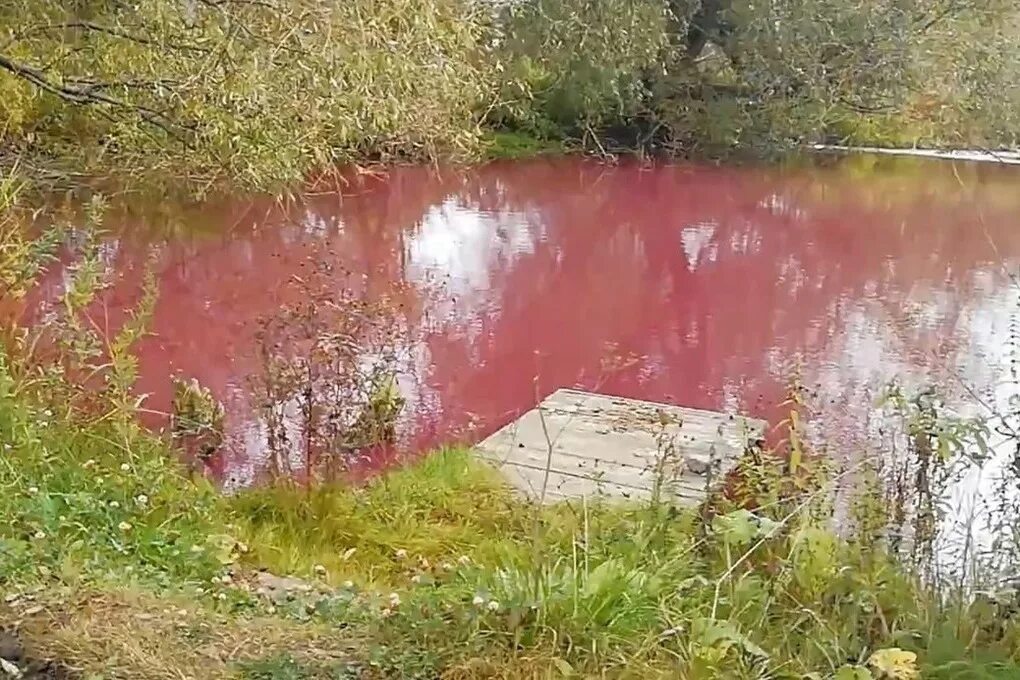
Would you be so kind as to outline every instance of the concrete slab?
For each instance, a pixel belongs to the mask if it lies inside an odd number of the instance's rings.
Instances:
[[[712,486],[731,470],[747,447],[763,439],[766,422],[733,414],[678,407],[669,405],[561,388],[535,407],[476,446],[479,455],[498,466],[511,484],[532,499],[547,502],[590,496],[646,499],[658,494],[673,496],[681,505],[694,505],[705,499]]]

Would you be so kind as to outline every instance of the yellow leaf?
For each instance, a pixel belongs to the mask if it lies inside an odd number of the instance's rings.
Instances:
[[[868,665],[879,680],[919,680],[919,671],[917,667],[917,658],[915,653],[896,648],[886,648],[874,652],[868,660]]]

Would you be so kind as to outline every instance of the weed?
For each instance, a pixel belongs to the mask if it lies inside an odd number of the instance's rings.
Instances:
[[[325,253],[315,251],[307,260],[303,276],[293,278],[291,288],[282,292],[282,309],[261,321],[257,339],[261,370],[251,380],[265,428],[265,436],[272,473],[290,478],[298,465],[309,481],[317,477],[334,478],[360,461],[370,448],[394,442],[396,421],[404,404],[395,380],[401,352],[405,345],[396,314],[399,305],[391,298],[372,299],[359,287],[352,273],[336,272]],[[336,279],[343,281],[338,293]]]

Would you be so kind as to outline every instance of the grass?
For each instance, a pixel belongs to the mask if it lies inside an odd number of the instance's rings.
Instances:
[[[360,487],[323,486],[308,490],[287,484],[245,492],[230,500],[231,509],[243,519],[241,537],[251,548],[251,560],[280,573],[312,574],[316,564],[325,567],[334,585],[349,580],[384,588],[407,582],[408,573],[423,561],[438,567],[444,562],[455,562],[465,554],[490,556],[527,531],[528,520],[494,471],[474,464],[463,450],[446,450],[427,457],[414,466],[375,479]]]
[[[561,140],[542,139],[538,137],[521,132],[498,130],[491,130],[486,132],[482,140],[483,155],[488,159],[495,160],[518,160],[535,157],[545,154],[564,154],[567,150],[567,145]]]
[[[121,446],[97,424],[72,431],[0,399],[5,441],[14,441],[19,466],[6,466],[0,511],[15,537],[4,534],[3,586],[24,618],[23,635],[35,655],[54,656],[100,677],[193,678],[499,677],[512,678],[587,676],[705,678],[832,677],[848,664],[864,664],[875,650],[898,647],[915,652],[928,677],[1016,678],[1016,632],[982,639],[993,621],[970,617],[953,629],[950,612],[880,548],[843,541],[809,511],[768,519],[733,509],[705,528],[698,513],[659,505],[571,503],[539,509],[513,496],[494,473],[463,450],[447,449],[357,487],[278,485],[224,498],[182,476],[160,440],[138,433]],[[261,568],[330,584],[322,599],[270,605],[237,585]],[[125,508],[143,489],[149,497],[145,508]],[[209,582],[229,567],[235,576],[230,585]],[[46,540],[17,535],[34,531],[47,533]],[[117,526],[130,520],[129,538]]]
[[[186,597],[154,596],[150,593],[123,588],[110,588],[48,593],[31,601],[32,606],[3,612],[25,619],[19,632],[34,656],[63,659],[70,666],[96,678],[144,678],[148,680],[210,679],[238,677],[239,669],[267,667],[267,660],[286,657],[300,667],[339,667],[350,655],[352,641],[328,625],[294,622],[278,617],[256,616],[243,617],[213,611]],[[251,677],[289,677],[285,675],[251,675]]]

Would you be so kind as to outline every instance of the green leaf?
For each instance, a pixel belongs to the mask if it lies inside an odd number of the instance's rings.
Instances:
[[[563,677],[572,677],[575,675],[575,671],[571,664],[565,660],[557,657],[552,660],[557,669]]]

